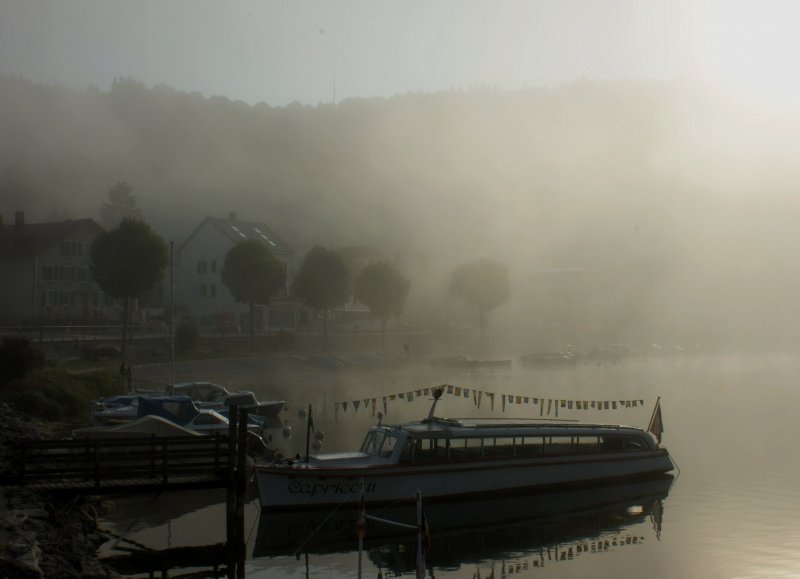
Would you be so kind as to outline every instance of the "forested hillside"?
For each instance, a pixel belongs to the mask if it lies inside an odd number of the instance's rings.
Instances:
[[[483,253],[506,261],[514,280],[507,321],[537,327],[553,316],[573,329],[587,323],[599,328],[663,328],[695,334],[728,334],[757,321],[774,320],[772,334],[795,335],[784,321],[800,288],[792,250],[800,208],[790,194],[798,170],[791,158],[795,121],[763,114],[718,97],[712,87],[643,81],[579,81],[554,89],[499,91],[489,89],[401,95],[388,99],[351,99],[332,105],[274,107],[248,104],[117,78],[108,91],[94,88],[78,91],[35,84],[20,78],[0,76],[0,209],[6,224],[22,209],[29,221],[97,216],[108,191],[119,180],[129,183],[146,219],[166,238],[181,241],[204,216],[235,213],[270,224],[302,253],[316,242],[328,246],[373,245],[399,261],[412,279],[412,302],[419,304],[436,294],[454,264]],[[733,284],[744,291],[728,299],[725,289]]]

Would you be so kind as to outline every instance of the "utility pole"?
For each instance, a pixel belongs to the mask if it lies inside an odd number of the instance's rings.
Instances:
[[[170,394],[174,394],[175,378],[175,324],[174,317],[175,313],[174,308],[174,241],[170,241],[170,332],[171,354],[171,383]]]

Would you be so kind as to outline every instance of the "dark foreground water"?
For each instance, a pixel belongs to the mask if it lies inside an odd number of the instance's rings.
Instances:
[[[304,425],[295,410],[312,402],[317,426],[326,430],[325,450],[353,449],[374,420],[362,400],[385,395],[403,393],[445,382],[483,391],[553,399],[602,401],[645,400],[644,406],[606,411],[563,409],[558,417],[646,426],[656,397],[661,396],[665,431],[663,441],[681,470],[675,478],[595,489],[427,507],[433,545],[426,564],[434,577],[570,577],[727,578],[800,576],[800,427],[798,423],[800,358],[786,355],[731,356],[706,355],[661,358],[634,358],[614,364],[588,364],[562,369],[528,369],[514,365],[511,370],[443,371],[423,362],[391,368],[327,371],[268,360],[184,368],[182,378],[211,379],[255,390],[263,398],[286,398],[293,410],[287,414],[294,428],[293,445],[302,453]],[[330,518],[261,514],[256,499],[246,507],[247,578],[355,577],[358,557],[351,512]],[[197,492],[114,500],[103,523],[133,540],[158,549],[224,541],[223,494]],[[371,523],[363,560],[364,577],[415,576],[415,537]],[[485,400],[478,411],[472,398],[444,397],[437,414],[450,416],[485,415],[504,416],[499,402],[492,411]],[[406,397],[389,402],[387,422],[421,418],[430,407],[426,396],[409,402]],[[507,405],[505,416],[539,416],[539,406]],[[372,514],[401,519],[412,517],[406,510],[396,509]],[[337,421],[333,403],[349,400],[347,412],[339,406]],[[164,369],[152,368],[149,375],[155,380]],[[353,414],[353,400],[361,400],[359,411]]]

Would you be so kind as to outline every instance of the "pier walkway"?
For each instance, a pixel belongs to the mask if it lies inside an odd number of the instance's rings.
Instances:
[[[50,491],[99,494],[159,490],[178,490],[228,487],[230,483],[229,465],[236,459],[231,456],[232,447],[228,436],[216,434],[212,436],[184,437],[160,437],[152,436],[125,438],[81,439],[25,442],[18,447],[18,462],[15,474],[4,478],[3,484]]]

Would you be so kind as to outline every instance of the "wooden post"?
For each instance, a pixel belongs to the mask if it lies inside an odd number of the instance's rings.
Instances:
[[[219,432],[215,432],[213,436],[214,436],[214,468],[215,474],[219,475],[220,451],[220,441]]]
[[[244,510],[244,500],[247,482],[247,445],[249,413],[247,407],[240,407],[239,414],[239,423],[237,449],[236,480],[236,541],[234,551],[236,555],[236,573],[237,579],[245,579],[244,561],[245,557]]]
[[[226,534],[228,546],[229,545],[236,534],[236,512],[235,489],[235,463],[237,454],[236,450],[238,423],[238,406],[233,405],[230,409],[229,416],[228,439],[228,453],[227,476],[226,499]],[[229,564],[234,560],[233,553],[229,550],[230,557]]]

